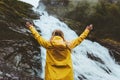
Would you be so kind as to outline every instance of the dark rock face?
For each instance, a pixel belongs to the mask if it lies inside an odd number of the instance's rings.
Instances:
[[[35,43],[29,40],[22,39],[24,40],[1,40],[0,43],[1,44],[0,47],[0,66],[1,64],[0,69],[0,71],[4,73],[4,75],[8,74],[12,76],[10,77],[18,77],[18,78],[22,77],[25,78],[23,77],[28,77],[28,78],[32,76],[34,77],[38,75],[36,70],[40,71],[41,67],[40,61],[40,57],[37,56],[40,56],[39,48],[37,47]]]
[[[24,25],[25,25],[25,21],[28,20],[37,19],[37,16],[39,16],[32,11],[32,6],[23,2],[21,2],[17,0],[0,0],[0,80],[36,80],[42,80],[37,76],[39,76],[38,71],[42,70],[41,69],[41,64],[40,51],[38,43],[33,38]]]
[[[23,80],[24,78],[28,78],[29,80],[33,80],[33,78],[37,78],[38,74],[37,75],[37,71],[40,71],[41,70],[40,53],[39,45],[38,44],[33,38],[30,34],[24,33],[26,32],[21,33],[22,31],[21,32],[17,32],[11,29],[5,24],[2,24],[1,22],[0,33],[1,33],[0,36],[1,36],[0,39],[0,70],[1,74],[0,75],[1,79],[4,78],[4,79],[9,78],[9,79],[18,78],[18,79],[21,78]],[[38,79],[35,80],[40,80],[39,76]]]

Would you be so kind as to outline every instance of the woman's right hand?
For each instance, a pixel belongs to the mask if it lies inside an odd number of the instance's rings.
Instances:
[[[91,23],[90,25],[85,28],[89,30],[91,31],[93,29],[93,25]]]
[[[33,26],[33,24],[29,22],[28,23],[27,21],[25,26],[28,28],[31,26]]]

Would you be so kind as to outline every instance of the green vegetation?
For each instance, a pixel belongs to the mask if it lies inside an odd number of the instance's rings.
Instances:
[[[99,0],[99,1],[96,5],[91,7],[91,4],[85,1],[84,1],[80,3],[79,2],[79,6],[77,6],[75,10],[70,12],[67,14],[66,15],[67,18],[73,19],[81,22],[82,26],[86,26],[86,24],[90,24],[90,23],[94,24],[95,28],[94,29],[94,35],[98,38],[110,38],[115,40],[120,41],[120,37],[117,35],[120,35],[120,21],[119,23],[120,19],[120,1],[115,2],[111,2],[108,0]]]
[[[18,0],[0,0],[0,22],[4,23],[2,22],[7,23],[15,23],[19,25],[22,25],[20,24],[24,22],[24,20],[29,19],[33,19],[37,18],[37,15],[33,12],[32,7],[30,4],[25,3]]]

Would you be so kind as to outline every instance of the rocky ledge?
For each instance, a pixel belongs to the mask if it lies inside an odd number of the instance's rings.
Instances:
[[[27,4],[23,2],[16,0],[0,0],[0,80],[36,80],[41,80],[38,76],[38,71],[41,71],[41,64],[40,51],[38,43],[31,36],[30,32],[26,29],[24,25],[25,25],[26,20],[32,21],[33,19],[37,19],[39,15],[33,12],[32,7],[30,4]]]

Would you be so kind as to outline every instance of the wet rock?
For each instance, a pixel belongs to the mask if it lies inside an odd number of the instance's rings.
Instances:
[[[25,27],[25,23],[26,19],[28,20],[37,19],[38,15],[33,12],[32,7],[30,4],[27,4],[23,2],[21,2],[17,0],[0,0],[0,80],[34,80],[36,77],[36,80],[41,80],[39,77],[39,75],[36,70],[40,71],[41,67],[41,59],[39,56],[36,60],[35,57],[40,55],[40,51],[39,46],[35,39],[34,40],[32,36],[31,38],[31,35]],[[17,5],[14,5],[15,4]]]
[[[101,40],[97,40],[99,43],[107,48],[108,48],[109,52],[111,56],[111,58],[112,56],[114,60],[115,58],[115,60],[119,65],[120,63],[120,43],[117,41],[110,39],[103,39]]]
[[[38,45],[37,45],[30,41],[24,40],[20,40],[14,41],[16,40],[12,41],[14,40],[2,40],[1,42],[0,40],[0,44],[4,45],[2,46],[0,46],[0,50],[1,54],[0,59],[0,71],[3,71],[1,72],[12,74],[17,73],[16,76],[18,77],[22,74],[24,74],[24,76],[27,75],[25,76],[31,75],[36,76],[38,75],[34,69],[38,70],[36,69],[38,69],[39,72],[41,68],[40,58],[39,56],[36,60],[36,58],[34,58],[40,54],[39,50]],[[29,45],[29,43],[31,43],[34,45]],[[15,45],[16,44],[18,45]]]

